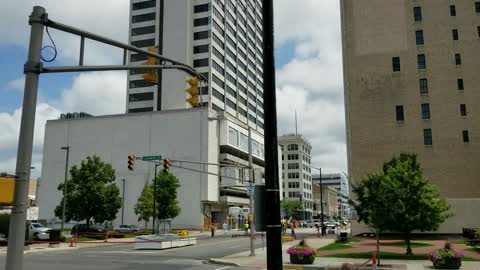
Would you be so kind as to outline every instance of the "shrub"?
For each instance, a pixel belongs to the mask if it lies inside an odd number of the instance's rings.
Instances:
[[[108,237],[111,238],[125,238],[125,234],[114,232],[112,232],[108,234]]]
[[[446,241],[444,248],[436,250],[428,254],[429,260],[433,262],[434,266],[440,266],[446,264],[453,259],[460,259],[463,255],[452,247],[451,243],[447,242]]]

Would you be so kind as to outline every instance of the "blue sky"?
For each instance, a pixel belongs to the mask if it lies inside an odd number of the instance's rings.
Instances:
[[[294,111],[298,111],[299,121],[299,130],[313,145],[313,161],[319,166],[330,168],[334,171],[346,170],[346,160],[342,79],[339,6],[337,0],[299,0],[294,3],[290,0],[275,0],[275,7],[277,87],[279,134],[290,133],[294,127]],[[126,42],[128,30],[128,0],[103,0],[99,2],[95,0],[65,0],[60,2],[43,0],[24,0],[20,1],[8,1],[1,6],[0,15],[3,19],[0,25],[0,75],[0,125],[5,130],[0,135],[0,171],[13,172],[15,161],[21,105],[23,97],[23,66],[27,58],[27,49],[29,30],[27,18],[33,6],[39,4],[45,6],[49,14],[49,18]],[[40,78],[33,160],[34,166],[41,168],[43,141],[43,128],[46,120],[57,118],[61,112],[87,110],[96,114],[123,113],[125,104],[125,73],[42,74]],[[78,56],[78,38],[66,35],[52,29],[51,33],[59,49],[59,55],[53,65],[74,64]],[[86,57],[86,61],[97,64],[118,62],[118,52],[88,43]],[[90,93],[101,93],[103,98],[93,99]],[[31,174],[40,177],[40,168]],[[50,45],[45,34],[44,45]],[[317,129],[318,126],[328,126],[328,129]],[[96,105],[92,110],[92,102]]]

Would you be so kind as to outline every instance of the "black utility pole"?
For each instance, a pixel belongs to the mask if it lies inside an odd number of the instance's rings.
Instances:
[[[153,196],[153,212],[152,216],[153,216],[152,226],[153,234],[156,234],[155,225],[155,221],[156,217],[155,213],[156,207],[156,185],[157,171],[157,167],[161,165],[159,164],[155,164],[155,168],[153,184],[154,185]]]
[[[324,221],[324,215],[323,198],[323,191],[322,176],[322,172],[321,168],[318,168],[319,172],[320,189],[321,205],[321,227],[323,231]]]
[[[263,23],[264,79],[264,95],[265,129],[264,141],[265,149],[265,173],[266,195],[266,209],[268,209],[266,217],[267,245],[267,269],[272,270],[281,270],[283,267],[281,233],[280,214],[280,203],[278,165],[277,121],[276,98],[275,68],[274,49],[274,15],[273,0],[263,0],[263,7],[262,11]]]
[[[125,199],[125,179],[122,179],[122,185],[123,183],[122,192],[122,207],[121,220],[121,224],[124,224],[124,215]]]

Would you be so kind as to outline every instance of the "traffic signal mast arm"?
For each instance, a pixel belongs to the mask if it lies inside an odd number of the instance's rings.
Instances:
[[[48,67],[25,64],[25,71],[33,71],[41,73],[77,72],[86,71],[96,71],[119,70],[150,69],[176,69],[185,71],[192,76],[195,76],[204,82],[209,80],[203,75],[190,66],[174,59],[168,58],[156,53],[148,51],[123,43],[89,32],[64,24],[50,20],[46,15],[40,21],[40,23],[48,27],[76,35],[80,36],[82,41],[86,38],[116,47],[124,49],[124,65],[100,66],[83,66],[83,62],[84,46],[81,46],[80,55],[80,66]],[[155,58],[162,63],[171,63],[168,65],[164,64],[160,65],[125,65],[126,51],[134,52]]]

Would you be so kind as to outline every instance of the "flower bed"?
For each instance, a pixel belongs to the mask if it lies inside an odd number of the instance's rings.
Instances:
[[[446,242],[444,249],[439,249],[432,252],[428,254],[430,261],[434,262],[433,263],[433,266],[437,269],[459,269],[461,266],[461,259],[463,255],[459,252],[453,249],[450,243]]]
[[[287,252],[290,256],[290,262],[293,264],[312,264],[315,260],[315,253],[314,249],[308,246],[304,240],[302,240],[298,245],[290,247],[287,251]]]

